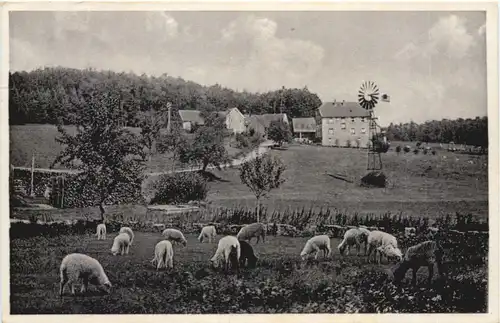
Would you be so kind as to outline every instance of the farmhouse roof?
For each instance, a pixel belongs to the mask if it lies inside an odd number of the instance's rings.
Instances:
[[[309,117],[307,118],[293,118],[292,120],[293,128],[294,132],[316,132],[316,122],[314,118],[313,117]]]
[[[370,117],[370,113],[366,110],[361,107],[357,102],[348,102],[343,101],[339,102],[324,102],[319,108],[319,113],[322,118],[329,117],[327,118],[336,117]]]
[[[182,121],[183,122],[189,122],[201,125],[205,124],[204,123],[204,119],[202,118],[199,110],[179,110],[179,114]]]
[[[251,115],[247,116],[247,120],[250,127],[254,129],[256,131],[262,133],[266,132],[265,131],[269,126],[272,121],[283,120],[286,115],[283,113],[279,114],[269,114]]]

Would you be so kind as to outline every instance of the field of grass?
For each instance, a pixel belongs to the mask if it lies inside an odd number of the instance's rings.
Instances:
[[[62,150],[62,146],[54,140],[59,134],[55,125],[46,125],[30,124],[28,125],[18,125],[9,127],[10,141],[10,163],[18,167],[30,167],[32,155],[35,154],[35,168],[48,168]],[[174,166],[178,168],[186,166],[175,160],[175,166],[170,153],[164,154],[156,154],[152,156],[151,161],[147,161],[147,171],[151,172],[170,171]],[[226,147],[230,156],[237,156],[241,151],[230,146],[228,141]],[[65,126],[70,134],[75,134],[77,129],[73,126]],[[140,134],[140,128],[126,127],[135,134]],[[58,166],[57,169],[65,169],[61,166]]]
[[[307,263],[300,262],[298,256],[307,238],[276,237],[270,236],[264,244],[253,245],[260,262],[254,270],[245,269],[239,276],[214,271],[209,268],[209,261],[216,249],[216,241],[211,244],[198,242],[195,235],[187,235],[188,247],[174,246],[174,268],[173,272],[156,271],[151,264],[155,244],[162,239],[159,233],[147,233],[137,232],[128,256],[112,256],[109,251],[115,234],[109,233],[106,241],[98,241],[92,236],[62,236],[48,239],[43,237],[11,240],[11,261],[10,302],[12,314],[64,314],[75,313],[86,314],[111,313],[115,314],[210,313],[255,313],[304,312],[315,313],[334,312],[338,313],[371,312],[484,312],[486,308],[486,265],[447,265],[447,279],[437,279],[431,288],[397,287],[387,281],[389,269],[394,268],[394,264],[368,264],[363,257],[354,255],[342,257],[337,251],[338,239],[332,239],[333,259]],[[73,252],[86,253],[100,261],[113,285],[112,293],[105,296],[92,287],[86,295],[71,296],[66,289],[66,294],[61,300],[58,295],[59,281],[58,269],[63,256]],[[427,275],[427,270],[423,267],[419,272],[420,285]]]
[[[393,150],[383,155],[384,173],[388,176],[389,186],[383,189],[364,188],[359,186],[359,181],[367,172],[366,168],[367,150],[292,145],[286,150],[274,150],[270,153],[280,156],[287,168],[284,174],[286,181],[282,187],[272,191],[267,200],[262,202],[271,209],[327,207],[367,213],[402,212],[406,215],[425,216],[434,217],[440,214],[457,212],[470,213],[482,218],[488,216],[488,177],[487,156],[470,156],[441,151],[436,156],[410,153],[397,155]],[[209,201],[226,206],[255,206],[255,198],[248,188],[240,182],[238,169],[230,169],[222,172],[214,171],[222,180],[210,184]],[[328,176],[337,173],[349,176],[355,183],[350,183]]]

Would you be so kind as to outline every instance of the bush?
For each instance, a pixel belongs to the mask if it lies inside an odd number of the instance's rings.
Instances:
[[[402,149],[400,145],[399,144],[396,148],[396,152],[399,153],[400,153]]]
[[[199,174],[195,172],[186,172],[182,173],[178,173],[163,175],[160,178],[155,184],[156,193],[149,204],[175,204],[186,203],[190,201],[200,201],[205,199],[208,193],[208,188],[207,181]]]

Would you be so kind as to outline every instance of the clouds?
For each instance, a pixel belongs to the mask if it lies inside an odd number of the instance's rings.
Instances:
[[[377,112],[384,122],[413,120],[422,121],[431,118],[480,115],[486,113],[485,15],[481,13],[404,12],[98,12],[15,12],[10,14],[11,48],[11,70],[30,70],[38,67],[59,65],[76,68],[92,68],[158,75],[165,73],[207,85],[220,84],[236,90],[265,91],[286,87],[307,87],[318,94],[322,100],[356,100],[357,90],[364,80],[374,80],[383,91],[391,95],[391,104],[379,104]],[[370,27],[359,24],[359,20],[369,22]]]
[[[227,73],[236,73],[243,77],[239,83],[239,87],[254,90],[262,90],[281,87],[285,79],[288,86],[304,86],[314,77],[321,67],[324,56],[324,49],[319,45],[311,41],[281,37],[277,36],[278,24],[270,19],[253,15],[238,17],[221,30],[220,44],[223,51],[231,53],[227,68]]]
[[[412,118],[417,121],[421,121],[431,118],[452,118],[456,115],[471,117],[486,114],[486,71],[484,41],[479,36],[484,31],[482,26],[475,30],[467,27],[469,22],[464,18],[453,15],[441,16],[422,36],[408,43],[394,54],[401,80],[407,79],[406,84],[401,82],[400,86],[404,86],[409,90],[401,91],[402,95],[399,99],[402,105],[415,108],[421,113],[413,112]],[[392,96],[398,98],[397,94]]]

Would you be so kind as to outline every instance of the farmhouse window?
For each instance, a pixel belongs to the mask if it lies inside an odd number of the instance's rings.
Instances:
[[[334,121],[334,119],[328,119],[328,123],[332,124]]]
[[[364,117],[360,119],[362,120],[361,121],[364,123],[366,121]]]
[[[366,128],[361,128],[361,133],[364,134],[366,133]]]
[[[345,121],[342,121],[341,125],[341,129],[345,130],[346,128],[346,126]]]
[[[332,128],[328,129],[328,134],[333,135],[334,133],[334,129],[330,129]]]
[[[355,123],[355,118],[351,118],[351,123]]]
[[[353,134],[354,136],[355,132],[355,128],[351,128],[351,132],[350,130],[351,134]]]

